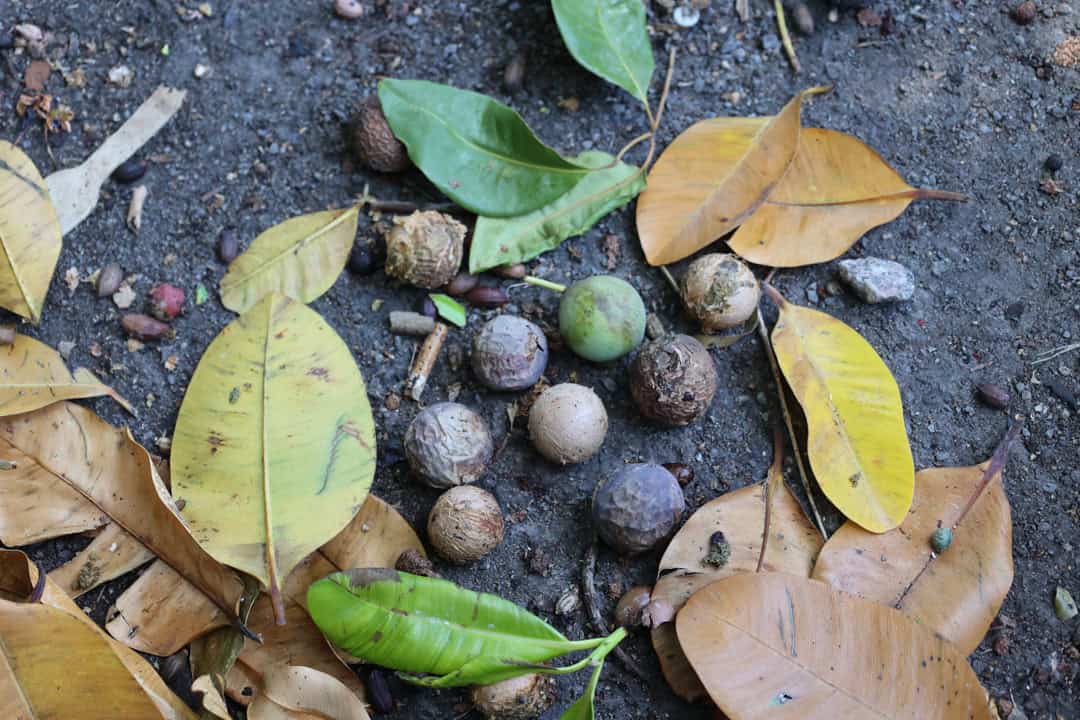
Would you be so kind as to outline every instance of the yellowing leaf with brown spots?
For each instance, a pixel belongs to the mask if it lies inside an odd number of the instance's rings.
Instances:
[[[1015,426],[988,462],[970,467],[925,469],[916,474],[914,501],[905,521],[897,528],[885,534],[870,534],[853,523],[846,523],[828,540],[819,557],[812,576],[836,588],[900,610],[921,625],[950,640],[965,655],[972,653],[983,639],[1011,586],[1013,574],[1011,510],[1001,480],[1008,449],[1020,426]],[[939,555],[932,551],[930,539],[939,527],[953,529],[953,543]]]
[[[0,141],[0,306],[29,319],[35,324],[39,322],[42,308],[62,245],[60,223],[45,182],[31,160],[18,148],[7,141]]]
[[[638,199],[636,225],[646,259],[651,265],[665,265],[689,256],[736,228],[762,204],[790,166],[799,146],[802,101],[805,97],[821,92],[825,88],[811,88],[794,97],[776,116],[769,118],[712,118],[696,123],[676,138],[661,155],[648,175],[646,189]]]
[[[842,255],[869,230],[895,219],[916,199],[967,201],[966,197],[955,193],[912,187],[871,148],[856,138],[838,131],[823,129],[803,129],[800,134],[799,149],[788,171],[761,205],[738,229],[728,242],[732,250],[750,262],[777,267],[792,267],[826,262]]]
[[[0,348],[0,416],[12,415],[32,411],[58,401],[97,397],[106,395],[111,397],[129,412],[133,412],[132,406],[113,389],[103,384],[86,368],[77,368],[74,375],[68,371],[60,354],[48,345],[28,336],[17,334],[12,345]]]
[[[299,302],[273,292],[227,326],[208,347],[196,370],[179,411],[172,448],[171,466],[174,497],[184,500],[181,512],[196,540],[217,560],[258,578],[269,591],[278,621],[285,622],[282,589],[284,578],[308,555],[343,529],[362,507],[375,471],[374,424],[363,379],[346,344],[316,312]]]
[[[827,497],[849,519],[871,532],[882,533],[899,526],[908,513],[914,492],[914,465],[904,422],[901,394],[892,374],[870,344],[852,328],[827,314],[787,302],[769,285],[767,291],[780,308],[779,318],[772,332],[772,341],[781,370],[804,412],[807,423],[807,453],[816,480]]]
[[[964,657],[952,644],[899,611],[837,591],[825,583],[780,573],[738,574],[715,583],[693,595],[677,619],[678,639],[713,700],[730,720],[773,720],[779,718],[806,720],[873,719],[880,720],[989,720],[996,717],[986,693]]]

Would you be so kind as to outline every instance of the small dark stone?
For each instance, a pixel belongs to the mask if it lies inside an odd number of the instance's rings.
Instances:
[[[231,229],[224,229],[219,236],[216,251],[220,261],[227,264],[232,263],[240,253],[240,247],[238,238],[236,232]]]
[[[1020,320],[1025,310],[1025,304],[1022,302],[1015,302],[1007,306],[1004,311],[1004,314],[1007,319],[1014,322]]]
[[[1075,393],[1060,378],[1053,378],[1045,381],[1046,386],[1050,389],[1052,393],[1064,403],[1070,406],[1075,411],[1080,410],[1080,404]]]
[[[420,308],[419,312],[425,316],[431,318],[436,318],[438,315],[437,307],[429,296],[424,296],[420,304]]]
[[[882,37],[887,37],[891,35],[895,32],[896,23],[895,17],[890,9],[883,13],[881,19],[881,23],[879,31]]]
[[[508,93],[513,94],[521,90],[523,85],[527,63],[525,54],[522,52],[517,52],[507,65],[504,72],[503,83],[505,88]]]
[[[981,383],[976,388],[977,396],[983,403],[993,408],[1001,410],[1007,408],[1011,398],[1010,393],[1004,387],[990,383]]]
[[[1027,25],[1033,22],[1037,15],[1037,9],[1035,3],[1030,0],[1026,0],[1013,8],[1010,14],[1013,20],[1020,25]]]
[[[369,275],[378,269],[378,264],[375,255],[371,247],[368,243],[359,241],[354,244],[349,256],[347,266],[350,272],[359,276],[364,276]]]
[[[368,674],[365,685],[367,692],[367,698],[374,710],[380,714],[392,713],[395,708],[394,699],[389,687],[387,680],[386,672],[380,668],[373,667]]]
[[[1064,165],[1064,160],[1061,155],[1055,153],[1048,156],[1044,163],[1045,169],[1052,173],[1055,173],[1061,170]]]
[[[112,179],[117,182],[126,184],[134,182],[143,177],[147,169],[147,164],[142,160],[135,158],[129,158],[113,171],[112,175]]]

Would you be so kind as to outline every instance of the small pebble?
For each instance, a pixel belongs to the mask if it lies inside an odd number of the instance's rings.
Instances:
[[[510,94],[514,94],[522,89],[527,65],[525,53],[519,51],[513,57],[507,65],[504,72],[503,82],[505,90]]]
[[[99,298],[110,296],[117,292],[124,277],[122,269],[117,263],[109,263],[100,270],[97,280],[97,294]]]
[[[1035,3],[1030,0],[1027,0],[1014,7],[1010,14],[1013,20],[1020,25],[1027,25],[1033,22],[1037,15],[1037,9]]]
[[[698,24],[700,17],[700,11],[692,6],[681,5],[673,11],[672,17],[675,23],[681,27],[686,28],[691,28]]]
[[[71,355],[74,350],[76,345],[73,341],[60,341],[57,346],[58,351],[65,360],[69,360]]]
[[[13,345],[17,336],[16,330],[14,326],[0,326],[0,346],[8,346]]]
[[[1064,165],[1064,159],[1059,154],[1051,154],[1046,159],[1044,163],[1046,170],[1052,173],[1056,173],[1062,169]]]
[[[365,9],[362,3],[357,0],[335,0],[334,5],[334,10],[337,15],[345,19],[356,19],[361,17],[365,14]]]
[[[369,275],[377,269],[377,264],[368,244],[363,242],[356,242],[350,252],[347,265],[350,272],[359,276],[364,276]]]
[[[232,263],[240,253],[239,241],[235,231],[231,229],[224,229],[219,236],[216,251],[218,257],[221,262],[228,264]]]
[[[130,308],[136,299],[136,295],[133,289],[128,284],[122,284],[112,296],[113,301],[119,309],[126,309]]]
[[[134,182],[142,178],[148,168],[145,162],[136,158],[129,158],[114,170],[112,174],[112,179],[117,182],[126,184]]]
[[[910,270],[897,262],[872,257],[858,260],[842,260],[839,264],[839,276],[866,303],[876,303],[911,300],[914,294],[915,286],[914,275]]]

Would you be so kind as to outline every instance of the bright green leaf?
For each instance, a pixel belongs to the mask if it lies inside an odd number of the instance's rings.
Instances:
[[[467,319],[467,314],[466,309],[463,305],[447,295],[439,293],[431,293],[429,296],[437,309],[439,316],[458,327],[464,327]]]
[[[231,264],[220,285],[222,303],[231,310],[242,314],[272,292],[278,292],[308,304],[323,294],[334,284],[344,268],[355,239],[357,229],[358,207],[354,206],[341,210],[330,210],[293,217],[259,234],[248,249]]]
[[[560,716],[561,720],[592,720],[595,716],[595,693],[603,667],[603,662],[596,664],[584,693]]]
[[[646,26],[644,4],[639,0],[552,0],[552,5],[561,34],[573,57],[589,71],[621,87],[647,105],[647,94],[654,68],[654,60]]]
[[[209,294],[207,288],[201,282],[196,285],[195,292],[195,301],[196,305],[203,305],[209,298]]]
[[[598,151],[585,151],[576,158],[576,162],[586,167],[599,168],[590,173],[570,191],[546,206],[526,215],[503,219],[478,217],[472,239],[469,261],[470,273],[477,273],[496,266],[527,261],[556,247],[567,238],[585,233],[604,216],[630,201],[645,188],[645,176],[636,167],[623,163],[611,166],[614,156]]]
[[[548,204],[571,189],[588,174],[589,170],[567,160],[541,142],[518,114],[510,108],[482,94],[425,81],[385,79],[380,82],[378,92],[384,114],[395,135],[406,145],[410,157],[428,179],[457,204],[480,215],[503,217],[522,215]]]
[[[173,495],[184,500],[182,513],[196,541],[217,560],[258,578],[269,590],[279,619],[283,620],[282,581],[299,562],[346,527],[363,503],[373,478],[375,466],[374,424],[364,382],[347,346],[315,311],[278,293],[272,293],[227,326],[209,346],[194,373],[178,415],[171,457]]]

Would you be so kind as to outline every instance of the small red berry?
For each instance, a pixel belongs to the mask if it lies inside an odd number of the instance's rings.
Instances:
[[[150,311],[152,315],[160,320],[167,322],[172,320],[182,313],[185,299],[185,294],[182,289],[167,283],[160,283],[150,290]]]

